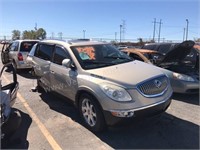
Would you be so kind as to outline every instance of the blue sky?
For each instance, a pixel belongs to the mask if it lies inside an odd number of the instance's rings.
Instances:
[[[115,39],[115,32],[117,32],[117,38],[119,40],[120,24],[122,24],[122,20],[125,20],[126,26],[125,39],[149,38],[153,38],[153,21],[155,17],[159,22],[162,18],[161,37],[167,40],[183,40],[183,28],[186,27],[186,19],[189,19],[189,28],[188,37],[189,39],[200,38],[200,0],[121,0],[40,0],[0,0],[0,38],[5,35],[10,36],[12,30],[16,29],[21,31],[34,29],[35,23],[37,23],[38,28],[41,27],[47,31],[47,36],[50,37],[54,32],[54,36],[58,36],[59,31],[63,33],[63,37],[70,37],[83,38],[83,30],[86,30],[85,34],[87,38],[106,38]],[[156,26],[156,38],[158,37],[159,27],[159,23]]]

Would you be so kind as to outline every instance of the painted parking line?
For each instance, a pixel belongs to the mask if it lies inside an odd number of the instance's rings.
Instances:
[[[19,92],[18,92],[17,96],[18,98],[24,106],[28,112],[29,114],[35,122],[37,126],[38,126],[42,133],[49,143],[54,150],[62,150],[62,149],[58,144],[50,133],[44,125],[39,119],[37,116],[30,107],[27,102]],[[2,76],[5,80],[6,82],[10,82],[3,74]]]

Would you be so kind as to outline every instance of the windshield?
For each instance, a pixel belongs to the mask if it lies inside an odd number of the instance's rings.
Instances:
[[[129,56],[118,50],[113,46],[110,44],[101,44],[99,45],[95,45],[79,46],[75,46],[71,47],[71,48],[73,52],[80,64],[83,69],[92,69],[97,68],[114,65],[128,62],[133,60],[129,57]]]

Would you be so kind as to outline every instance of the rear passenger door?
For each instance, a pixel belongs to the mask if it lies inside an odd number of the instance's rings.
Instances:
[[[74,87],[77,85],[76,80],[76,72],[70,68],[66,68],[65,66],[62,66],[62,61],[65,59],[70,59],[70,56],[68,52],[64,47],[60,46],[55,46],[55,49],[53,58],[51,66],[50,66],[52,90],[53,90],[58,93],[62,95],[71,99],[73,99],[74,94],[75,92]]]
[[[50,66],[53,54],[54,48],[55,46],[51,44],[41,43],[40,42],[37,46],[34,57],[33,58],[33,67],[36,74],[36,75],[40,77],[40,81],[47,87],[49,88],[51,87],[50,76]]]

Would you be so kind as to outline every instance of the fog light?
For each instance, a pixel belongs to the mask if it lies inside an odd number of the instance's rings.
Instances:
[[[118,117],[128,117],[126,118],[131,117],[135,114],[134,113],[133,111],[114,111],[110,113],[113,114],[111,115]]]

